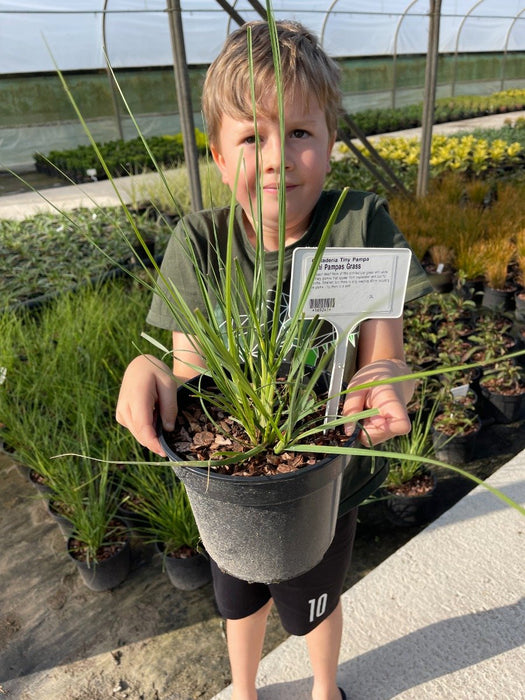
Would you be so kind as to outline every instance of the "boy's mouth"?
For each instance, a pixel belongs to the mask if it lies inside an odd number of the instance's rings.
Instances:
[[[277,194],[279,190],[279,185],[277,184],[270,184],[263,187],[263,191],[272,194]],[[285,183],[285,188],[286,192],[290,192],[291,191],[297,187],[297,185],[290,183]]]

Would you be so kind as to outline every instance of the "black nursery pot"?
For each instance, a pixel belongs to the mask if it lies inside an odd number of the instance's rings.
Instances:
[[[486,308],[502,312],[514,310],[516,288],[514,288],[507,290],[498,290],[485,285],[484,288],[482,300],[482,305]]]
[[[210,556],[224,572],[246,581],[269,583],[291,579],[309,570],[321,561],[333,538],[337,519],[343,472],[351,460],[349,455],[333,455],[316,463],[290,473],[259,477],[234,476],[218,474],[206,468],[174,466],[175,473],[185,485],[204,547]],[[161,433],[160,441],[170,459],[180,464],[182,460],[168,445]],[[184,406],[184,389],[179,389],[179,407]]]
[[[432,474],[433,485],[431,490],[424,494],[412,496],[391,494],[386,488],[384,491],[386,498],[385,504],[386,516],[389,522],[398,527],[413,527],[422,525],[428,523],[435,517],[436,507],[435,494],[436,492],[437,480],[434,474]]]
[[[211,568],[209,558],[203,553],[199,552],[195,552],[193,556],[186,558],[179,558],[166,555],[163,542],[157,542],[156,545],[157,550],[163,558],[163,565],[170,581],[174,587],[180,590],[191,591],[195,590],[205,585],[211,581]]]
[[[435,458],[443,462],[460,466],[472,460],[474,456],[478,438],[481,428],[481,422],[480,420],[476,429],[466,434],[460,434],[453,436],[449,436],[434,428],[431,431],[434,450]]]
[[[525,393],[510,395],[499,394],[490,390],[486,387],[481,386],[481,394],[485,401],[487,411],[490,416],[492,416],[497,423],[504,424],[512,423],[518,421],[522,417],[525,404]]]
[[[70,537],[67,542],[67,549],[70,559],[74,562],[81,577],[84,583],[90,590],[99,592],[109,590],[114,588],[124,581],[130,570],[131,566],[131,551],[129,537],[125,540],[122,547],[112,556],[97,563],[92,563],[89,567],[86,562],[76,559],[70,552],[72,538]]]

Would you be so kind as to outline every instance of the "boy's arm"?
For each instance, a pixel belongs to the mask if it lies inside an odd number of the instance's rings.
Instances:
[[[343,415],[351,415],[365,409],[374,408],[379,409],[379,414],[363,421],[363,428],[358,439],[365,445],[375,445],[394,436],[409,433],[411,425],[406,410],[406,404],[413,392],[414,381],[409,379],[402,382],[381,385],[353,391],[347,395],[343,410]],[[349,383],[349,389],[372,381],[407,375],[411,372],[405,362],[403,346],[403,319],[389,319],[371,320],[363,322],[360,329],[357,362],[358,370]],[[350,423],[345,426],[347,434],[352,434],[355,425]]]
[[[123,377],[116,409],[116,420],[129,430],[139,442],[153,452],[162,456],[166,456],[159,442],[156,432],[156,417],[158,413],[166,430],[173,430],[177,409],[177,400],[176,396],[177,384],[174,378],[184,382],[197,374],[196,370],[187,364],[203,366],[202,357],[195,351],[195,346],[188,337],[181,333],[173,333],[173,369],[152,355],[142,355],[135,358],[128,366]]]
[[[195,367],[205,368],[205,364],[202,357],[199,353],[194,339],[181,332],[173,332],[172,336],[173,358],[173,373],[180,382],[185,382],[200,373]]]

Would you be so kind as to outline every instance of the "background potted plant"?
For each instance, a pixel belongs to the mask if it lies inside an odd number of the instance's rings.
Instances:
[[[150,465],[136,464],[130,465],[123,471],[124,488],[134,499],[133,512],[140,517],[135,521],[137,534],[147,542],[155,544],[162,557],[163,565],[172,584],[177,588],[183,590],[193,590],[207,584],[211,579],[211,572],[209,560],[201,545],[200,536],[185,488],[169,466],[158,466],[153,469]]]
[[[387,517],[394,524],[405,527],[419,525],[432,519],[434,512],[434,504],[432,498],[436,488],[436,476],[428,467],[426,462],[433,454],[431,435],[431,428],[437,405],[433,404],[428,411],[422,401],[417,410],[412,416],[412,428],[409,434],[396,437],[386,443],[385,447],[389,452],[398,453],[399,457],[390,460],[388,475],[381,488],[385,502]],[[423,382],[422,394],[425,394],[426,382]]]
[[[125,579],[129,571],[131,562],[129,536],[125,522],[117,517],[117,512],[120,501],[120,484],[112,477],[109,464],[102,462],[91,463],[85,459],[79,459],[80,463],[74,471],[76,486],[70,482],[64,485],[57,494],[59,502],[63,503],[67,510],[67,517],[71,523],[71,534],[67,541],[67,550],[71,559],[75,564],[86,586],[95,591],[102,591],[116,587]]]
[[[512,359],[502,358],[502,360],[485,370],[480,381],[480,388],[491,415],[500,423],[510,423],[516,421],[521,415],[524,404],[525,390],[525,376],[522,368]]]
[[[514,255],[515,249],[514,241],[508,237],[506,231],[501,235],[492,237],[484,243],[484,274],[485,280],[482,304],[487,308],[495,310],[504,311],[512,309],[516,290],[516,285],[508,280],[509,265]]]
[[[435,455],[437,459],[447,463],[461,465],[471,460],[474,454],[477,437],[481,428],[481,420],[476,410],[477,396],[474,391],[466,385],[462,387],[457,387],[442,392],[432,424],[432,442]]]

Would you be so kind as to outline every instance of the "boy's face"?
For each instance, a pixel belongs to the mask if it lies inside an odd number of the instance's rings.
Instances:
[[[286,186],[286,242],[290,243],[300,238],[307,229],[312,211],[320,195],[326,174],[329,170],[330,155],[336,135],[329,133],[324,113],[313,94],[306,104],[302,99],[285,102],[285,138],[284,155]],[[256,216],[257,204],[256,149],[253,119],[237,119],[223,114],[219,131],[218,144],[211,148],[213,157],[221,172],[223,181],[233,190],[239,161],[242,154],[242,160],[236,192],[236,197],[243,209],[249,225],[255,230],[252,213]],[[265,243],[269,249],[275,249],[278,238],[279,209],[278,204],[278,186],[281,158],[281,140],[278,116],[267,116],[266,114],[257,118],[259,140],[260,184],[262,188],[262,207],[263,229]]]

